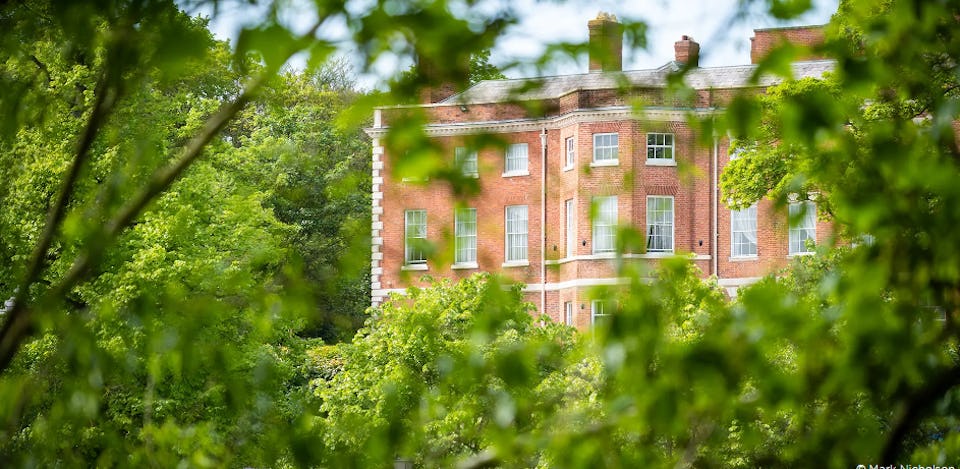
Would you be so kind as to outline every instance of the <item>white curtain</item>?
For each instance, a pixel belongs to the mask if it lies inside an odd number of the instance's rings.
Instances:
[[[757,213],[756,205],[744,209],[731,211],[732,251],[732,256],[756,255],[757,237]]]

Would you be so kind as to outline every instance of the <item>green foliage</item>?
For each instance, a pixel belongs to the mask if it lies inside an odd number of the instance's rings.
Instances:
[[[10,404],[1,411],[0,459],[15,465],[266,465],[286,456],[292,428],[301,414],[306,340],[296,337],[318,314],[311,287],[303,282],[296,258],[336,265],[345,255],[333,248],[317,254],[317,229],[303,228],[282,201],[297,183],[330,197],[301,205],[319,204],[338,214],[324,219],[323,243],[364,243],[369,189],[357,186],[356,174],[367,174],[364,139],[334,127],[336,110],[348,105],[348,91],[324,92],[319,81],[287,74],[270,83],[268,94],[242,120],[256,136],[231,132],[208,146],[206,159],[195,164],[106,250],[100,229],[135,191],[146,185],[151,172],[201,129],[223,101],[239,94],[243,77],[225,43],[214,42],[203,20],[191,19],[168,4],[162,14],[153,14],[139,34],[142,61],[117,64],[132,71],[112,91],[104,89],[104,43],[70,43],[68,27],[59,24],[62,6],[31,2],[9,7],[3,19],[27,46],[4,58],[1,75],[26,88],[31,103],[3,94],[4,105],[27,108],[35,116],[6,123],[22,125],[11,139],[0,139],[4,189],[0,191],[0,249],[9,260],[0,271],[0,290],[5,300],[15,293],[33,246],[42,235],[45,215],[74,156],[76,135],[82,134],[99,93],[112,93],[111,118],[103,123],[69,201],[61,231],[45,258],[46,268],[25,301],[37,301],[37,334],[0,378],[0,390]],[[330,329],[350,333],[368,296],[366,284],[346,276],[337,279],[354,287],[320,307],[329,316],[349,318]],[[99,263],[87,280],[52,302],[43,296],[68,272],[76,257],[95,252]],[[263,110],[297,103],[306,109],[280,118]],[[98,22],[92,32],[109,38],[113,31]],[[297,151],[310,151],[315,157],[306,161],[293,160]],[[297,175],[313,169],[312,182]],[[46,26],[30,30],[38,18]],[[23,76],[34,68],[42,75]],[[252,61],[244,69],[259,69]]]
[[[2,323],[0,359],[0,459],[13,466],[265,466],[291,464],[345,467],[389,465],[398,454],[426,466],[619,467],[657,466],[734,467],[913,463],[935,464],[956,461],[960,263],[957,123],[960,2],[843,1],[821,51],[836,59],[836,72],[824,80],[789,81],[761,96],[741,95],[710,128],[734,132],[741,155],[723,176],[724,197],[738,207],[768,196],[782,203],[792,194],[815,197],[845,242],[870,240],[797,261],[788,273],[743,290],[731,304],[684,260],[663,260],[654,278],[621,262],[623,286],[593,291],[614,312],[586,334],[533,318],[517,287],[484,276],[416,291],[377,308],[351,343],[329,346],[299,335],[343,338],[356,324],[366,295],[367,159],[358,131],[332,124],[335,116],[367,114],[362,105],[406,103],[419,87],[445,82],[467,84],[469,58],[478,58],[516,17],[446,1],[379,2],[359,13],[340,2],[315,2],[318,19],[343,18],[368,66],[384,55],[417,55],[431,72],[399,81],[396,96],[356,97],[323,69],[332,47],[309,34],[299,38],[279,23],[284,2],[271,3],[267,20],[247,30],[233,53],[169,1],[74,2],[29,0],[0,6],[0,112],[0,256],[0,294],[16,299]],[[382,140],[410,158],[397,166],[421,163],[466,193],[422,130],[423,116],[411,115]],[[302,75],[276,74],[286,57],[302,48],[313,70]],[[769,15],[793,18],[809,6],[807,1],[767,1]],[[794,48],[775,51],[760,69],[784,74]],[[635,42],[644,29],[637,23],[625,25]]]
[[[771,278],[743,291],[732,306],[688,278],[683,265],[661,264],[661,280],[648,285],[625,269],[629,282],[613,315],[593,331],[583,356],[601,364],[602,374],[588,400],[595,405],[575,426],[556,426],[548,436],[537,432],[537,425],[508,431],[509,439],[491,439],[460,459],[468,468],[489,464],[579,467],[659,465],[756,467],[808,465],[811,460],[833,467],[906,461],[928,464],[953,460],[957,376],[956,325],[960,285],[956,247],[957,206],[956,85],[958,2],[889,2],[876,9],[867,2],[845,1],[821,50],[837,58],[837,72],[823,80],[789,81],[761,96],[742,95],[713,128],[735,131],[741,156],[724,176],[723,191],[736,207],[770,196],[782,207],[791,195],[816,199],[819,208],[833,219],[841,242],[824,245],[820,257],[801,259],[782,279]],[[429,380],[426,387],[403,388],[402,398],[388,393],[362,406],[386,411],[379,428],[407,427],[410,408],[420,409],[414,396],[436,396]],[[781,73],[796,48],[774,52],[761,69]],[[409,127],[387,137],[429,153]],[[805,7],[804,2],[770,4],[773,15],[792,16]],[[407,455],[406,441],[387,431],[379,443]],[[415,446],[426,464],[434,464],[431,450]],[[563,409],[548,409],[546,421],[564,414]],[[615,289],[596,293],[598,297],[616,298]],[[524,393],[521,382],[510,393]],[[391,455],[389,449],[365,454]],[[860,245],[835,248],[856,241]]]
[[[516,286],[507,291],[489,276],[475,276],[454,286],[445,281],[385,303],[351,344],[339,345],[340,353],[316,366],[321,370],[337,369],[314,381],[322,417],[316,427],[324,438],[330,466],[385,466],[398,454],[431,468],[484,462],[512,466],[566,466],[591,467],[601,464],[630,466],[645,460],[674,460],[681,455],[660,443],[678,443],[688,424],[699,425],[712,399],[741,400],[740,363],[726,362],[727,369],[718,374],[714,369],[730,336],[713,334],[729,324],[722,292],[699,279],[698,272],[683,261],[667,263],[652,286],[636,282],[627,291],[597,291],[598,297],[616,298],[617,311],[590,335],[575,335],[571,329],[551,323],[536,325]],[[681,364],[685,368],[681,377],[675,374]],[[654,428],[644,422],[659,422]]]
[[[399,95],[404,97],[408,103],[419,103],[418,91],[428,87],[452,85],[458,93],[471,86],[485,80],[495,80],[508,78],[497,67],[489,62],[490,49],[484,49],[471,54],[467,60],[467,64],[462,66],[462,70],[457,70],[456,75],[444,77],[437,71],[437,67],[423,58],[418,57],[418,61],[398,76],[394,88],[399,89]]]
[[[732,117],[749,124],[738,128],[744,137],[736,139],[731,147],[731,154],[737,155],[722,172],[720,183],[721,191],[732,208],[746,207],[765,197],[784,203],[791,194],[807,199],[811,192],[822,191],[828,196],[816,199],[822,212],[830,213],[829,195],[835,192],[834,187],[824,187],[823,183],[809,179],[813,169],[818,165],[827,164],[822,160],[822,147],[829,144],[820,141],[824,134],[822,127],[842,126],[845,121],[844,106],[856,107],[855,100],[846,99],[834,79],[829,76],[824,79],[809,78],[797,81],[788,81],[770,88],[752,104],[758,109],[758,125],[749,125],[754,118],[734,107]]]
[[[336,62],[333,69],[322,68],[307,74],[283,74],[268,87],[256,106],[249,108],[234,121],[225,133],[237,148],[229,153],[225,166],[239,172],[244,182],[269,192],[264,202],[271,207],[278,220],[298,227],[289,240],[302,267],[316,305],[303,334],[320,337],[327,342],[347,341],[362,324],[365,310],[369,305],[370,185],[369,141],[359,128],[341,125],[337,116],[356,100],[355,91],[339,88],[350,79],[349,71]]]
[[[723,176],[723,194],[740,207],[767,195],[783,203],[789,194],[818,192],[817,203],[834,221],[840,235],[861,245],[798,262],[780,284],[765,281],[742,295],[743,310],[763,311],[780,302],[796,312],[768,321],[792,324],[793,361],[802,372],[795,381],[809,394],[788,396],[797,406],[792,417],[803,443],[787,447],[795,454],[830,453],[838,465],[860,461],[904,462],[911,446],[927,447],[925,464],[951,458],[949,445],[939,445],[953,434],[954,392],[956,367],[957,256],[955,250],[956,212],[952,201],[958,194],[953,183],[958,172],[954,122],[958,120],[954,46],[958,40],[954,20],[960,7],[956,2],[933,3],[898,1],[877,3],[844,1],[829,28],[830,38],[824,49],[837,58],[837,71],[824,81],[788,82],[758,100],[762,125],[738,137],[741,155]],[[845,438],[843,446],[828,443],[831,438]],[[850,433],[863,436],[851,441]]]
[[[369,296],[369,149],[357,125],[344,126],[338,116],[356,100],[349,73],[340,62],[325,62],[332,48],[309,32],[299,37],[279,22],[286,4],[270,3],[268,19],[243,31],[234,52],[212,39],[204,20],[189,18],[170,1],[85,3],[33,0],[3,4],[0,14],[0,86],[0,108],[5,112],[0,135],[0,206],[0,253],[8,260],[0,270],[0,295],[14,298],[0,329],[0,392],[9,404],[1,413],[0,459],[11,465],[135,465],[178,466],[267,465],[313,458],[303,387],[313,372],[307,365],[307,335],[338,341],[358,328]],[[475,15],[470,25],[452,15],[446,2],[419,2],[401,17],[384,14],[389,4],[354,14],[341,3],[317,3],[318,22],[344,14],[371,62],[389,50],[375,44],[385,37],[394,46],[400,30],[445,79],[461,78],[437,58],[483,50],[509,19],[487,21]],[[287,58],[301,48],[309,52],[307,73],[275,75]],[[420,41],[427,24],[434,31],[432,40]],[[435,25],[456,24],[449,32]]]
[[[454,285],[444,280],[424,290],[412,289],[408,298],[397,298],[376,311],[352,343],[338,347],[342,368],[314,382],[322,418],[318,424],[330,459],[325,463],[335,466],[386,466],[398,453],[428,466],[448,466],[489,446],[507,443],[527,431],[544,432],[542,419],[576,394],[586,392],[582,386],[568,389],[565,385],[583,381],[582,372],[566,377],[565,369],[577,347],[572,329],[551,323],[539,327],[532,316],[532,305],[522,302],[518,285],[508,290],[490,276],[478,275]],[[517,454],[510,464],[528,465],[530,455]]]
[[[293,376],[290,347],[298,340],[291,334],[303,326],[293,302],[276,298],[287,242],[297,230],[276,220],[261,191],[238,180],[235,172],[223,170],[228,146],[216,145],[209,159],[195,166],[165,194],[103,256],[99,268],[88,281],[69,292],[63,304],[48,304],[40,318],[42,333],[26,347],[0,382],[5,393],[14,392],[3,412],[4,430],[0,452],[8,463],[25,465],[158,464],[222,465],[237,460],[252,463],[270,461],[269,452],[250,450],[275,436],[265,430],[292,417],[286,384]],[[144,70],[139,81],[126,85],[125,96],[92,148],[93,158],[76,188],[60,239],[46,261],[51,265],[41,279],[48,285],[56,282],[82,247],[99,242],[90,219],[102,224],[130,192],[145,183],[149,169],[164,162],[165,153],[195,132],[221,99],[237,92],[238,75],[231,69],[225,45],[214,43],[203,22],[177,14],[158,20],[157,34],[184,34],[188,56],[179,66]],[[53,40],[34,42],[29,53],[43,65],[50,79],[34,92],[48,94],[43,121],[18,131],[16,140],[0,145],[7,186],[15,190],[2,194],[4,246],[13,262],[2,270],[1,291],[11,295],[29,250],[40,234],[45,208],[72,156],[71,134],[79,133],[91,101],[98,68],[58,51]],[[163,46],[152,52],[158,57],[172,53]],[[286,305],[277,316],[267,313],[281,304]],[[39,33],[56,37],[56,28]],[[234,406],[247,412],[226,412]]]
[[[507,78],[497,67],[489,63],[490,50],[484,50],[470,55],[470,70],[469,83],[472,85],[485,80],[494,80]]]

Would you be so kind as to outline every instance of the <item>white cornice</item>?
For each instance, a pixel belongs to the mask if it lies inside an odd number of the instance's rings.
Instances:
[[[752,284],[759,281],[764,277],[742,277],[738,278],[719,278],[717,281],[718,285],[722,287],[733,287],[744,286]]]
[[[581,288],[599,286],[610,286],[625,285],[629,283],[630,279],[625,277],[602,277],[600,278],[581,278],[557,282],[546,283],[541,288],[541,284],[529,284],[522,288],[523,292],[531,293],[543,290],[549,292],[562,290],[572,288]],[[745,277],[741,278],[723,278],[716,280],[720,287],[730,288],[748,285],[755,283],[761,279],[761,277]],[[378,289],[373,292],[374,296],[384,298],[393,293],[404,295],[408,292],[406,288],[393,288],[391,289]],[[642,278],[641,281],[648,283],[653,283],[653,278]]]
[[[628,253],[617,255],[613,253],[607,253],[584,255],[555,259],[546,260],[545,265],[558,265],[578,261],[595,261],[604,260],[611,261],[619,259],[664,259],[676,257],[697,261],[710,260],[711,256],[707,255],[688,253],[646,253],[640,254],[632,253]]]
[[[612,286],[628,284],[629,278],[611,277],[609,278],[592,278],[576,279],[558,282],[547,283],[543,285],[543,290],[549,292],[572,288],[580,288],[596,286]],[[526,286],[521,290],[524,292],[541,292],[541,284],[531,284]],[[651,281],[648,279],[642,279],[645,281]]]
[[[644,120],[678,122],[685,122],[691,115],[699,117],[708,116],[719,111],[715,108],[691,108],[687,109],[667,108],[647,108],[636,112],[631,106],[614,106],[602,108],[577,110],[558,116],[539,118],[441,124],[431,124],[424,127],[425,135],[432,137],[467,135],[489,133],[507,133],[537,131],[544,129],[554,130],[576,124],[625,120]],[[375,138],[385,136],[390,127],[375,127],[364,129],[369,136]]]

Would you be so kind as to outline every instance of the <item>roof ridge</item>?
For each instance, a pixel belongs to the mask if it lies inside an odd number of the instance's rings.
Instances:
[[[595,72],[527,78],[518,78],[481,81],[461,92],[447,98],[436,104],[473,104],[501,102],[509,98],[525,100],[548,99],[556,98],[577,89],[590,90],[615,88],[619,82],[618,77],[623,77],[634,86],[655,88],[666,86],[667,75],[682,68],[676,61],[670,61],[659,67],[629,71],[609,72]],[[710,67],[700,67],[692,69],[684,77],[688,85],[695,89],[718,88],[737,88],[749,86],[749,79],[758,66],[757,64],[739,64]],[[791,67],[800,76],[820,76],[835,65],[835,61],[830,58],[792,62]],[[778,79],[765,74],[764,82]],[[523,90],[524,84],[532,84],[531,89]]]

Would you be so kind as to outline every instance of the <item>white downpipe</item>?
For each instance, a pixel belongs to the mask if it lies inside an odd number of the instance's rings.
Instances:
[[[545,279],[546,263],[546,202],[547,190],[546,186],[547,162],[547,134],[546,127],[543,127],[540,134],[541,146],[541,187],[540,240],[540,251],[541,255],[540,270],[540,281],[541,285],[540,294],[540,314],[546,314],[545,305],[546,277]]]
[[[719,277],[718,268],[718,242],[719,238],[718,219],[719,190],[718,185],[718,156],[719,150],[718,137],[714,135],[714,140],[712,160],[711,205],[712,242],[711,243],[712,275]]]

